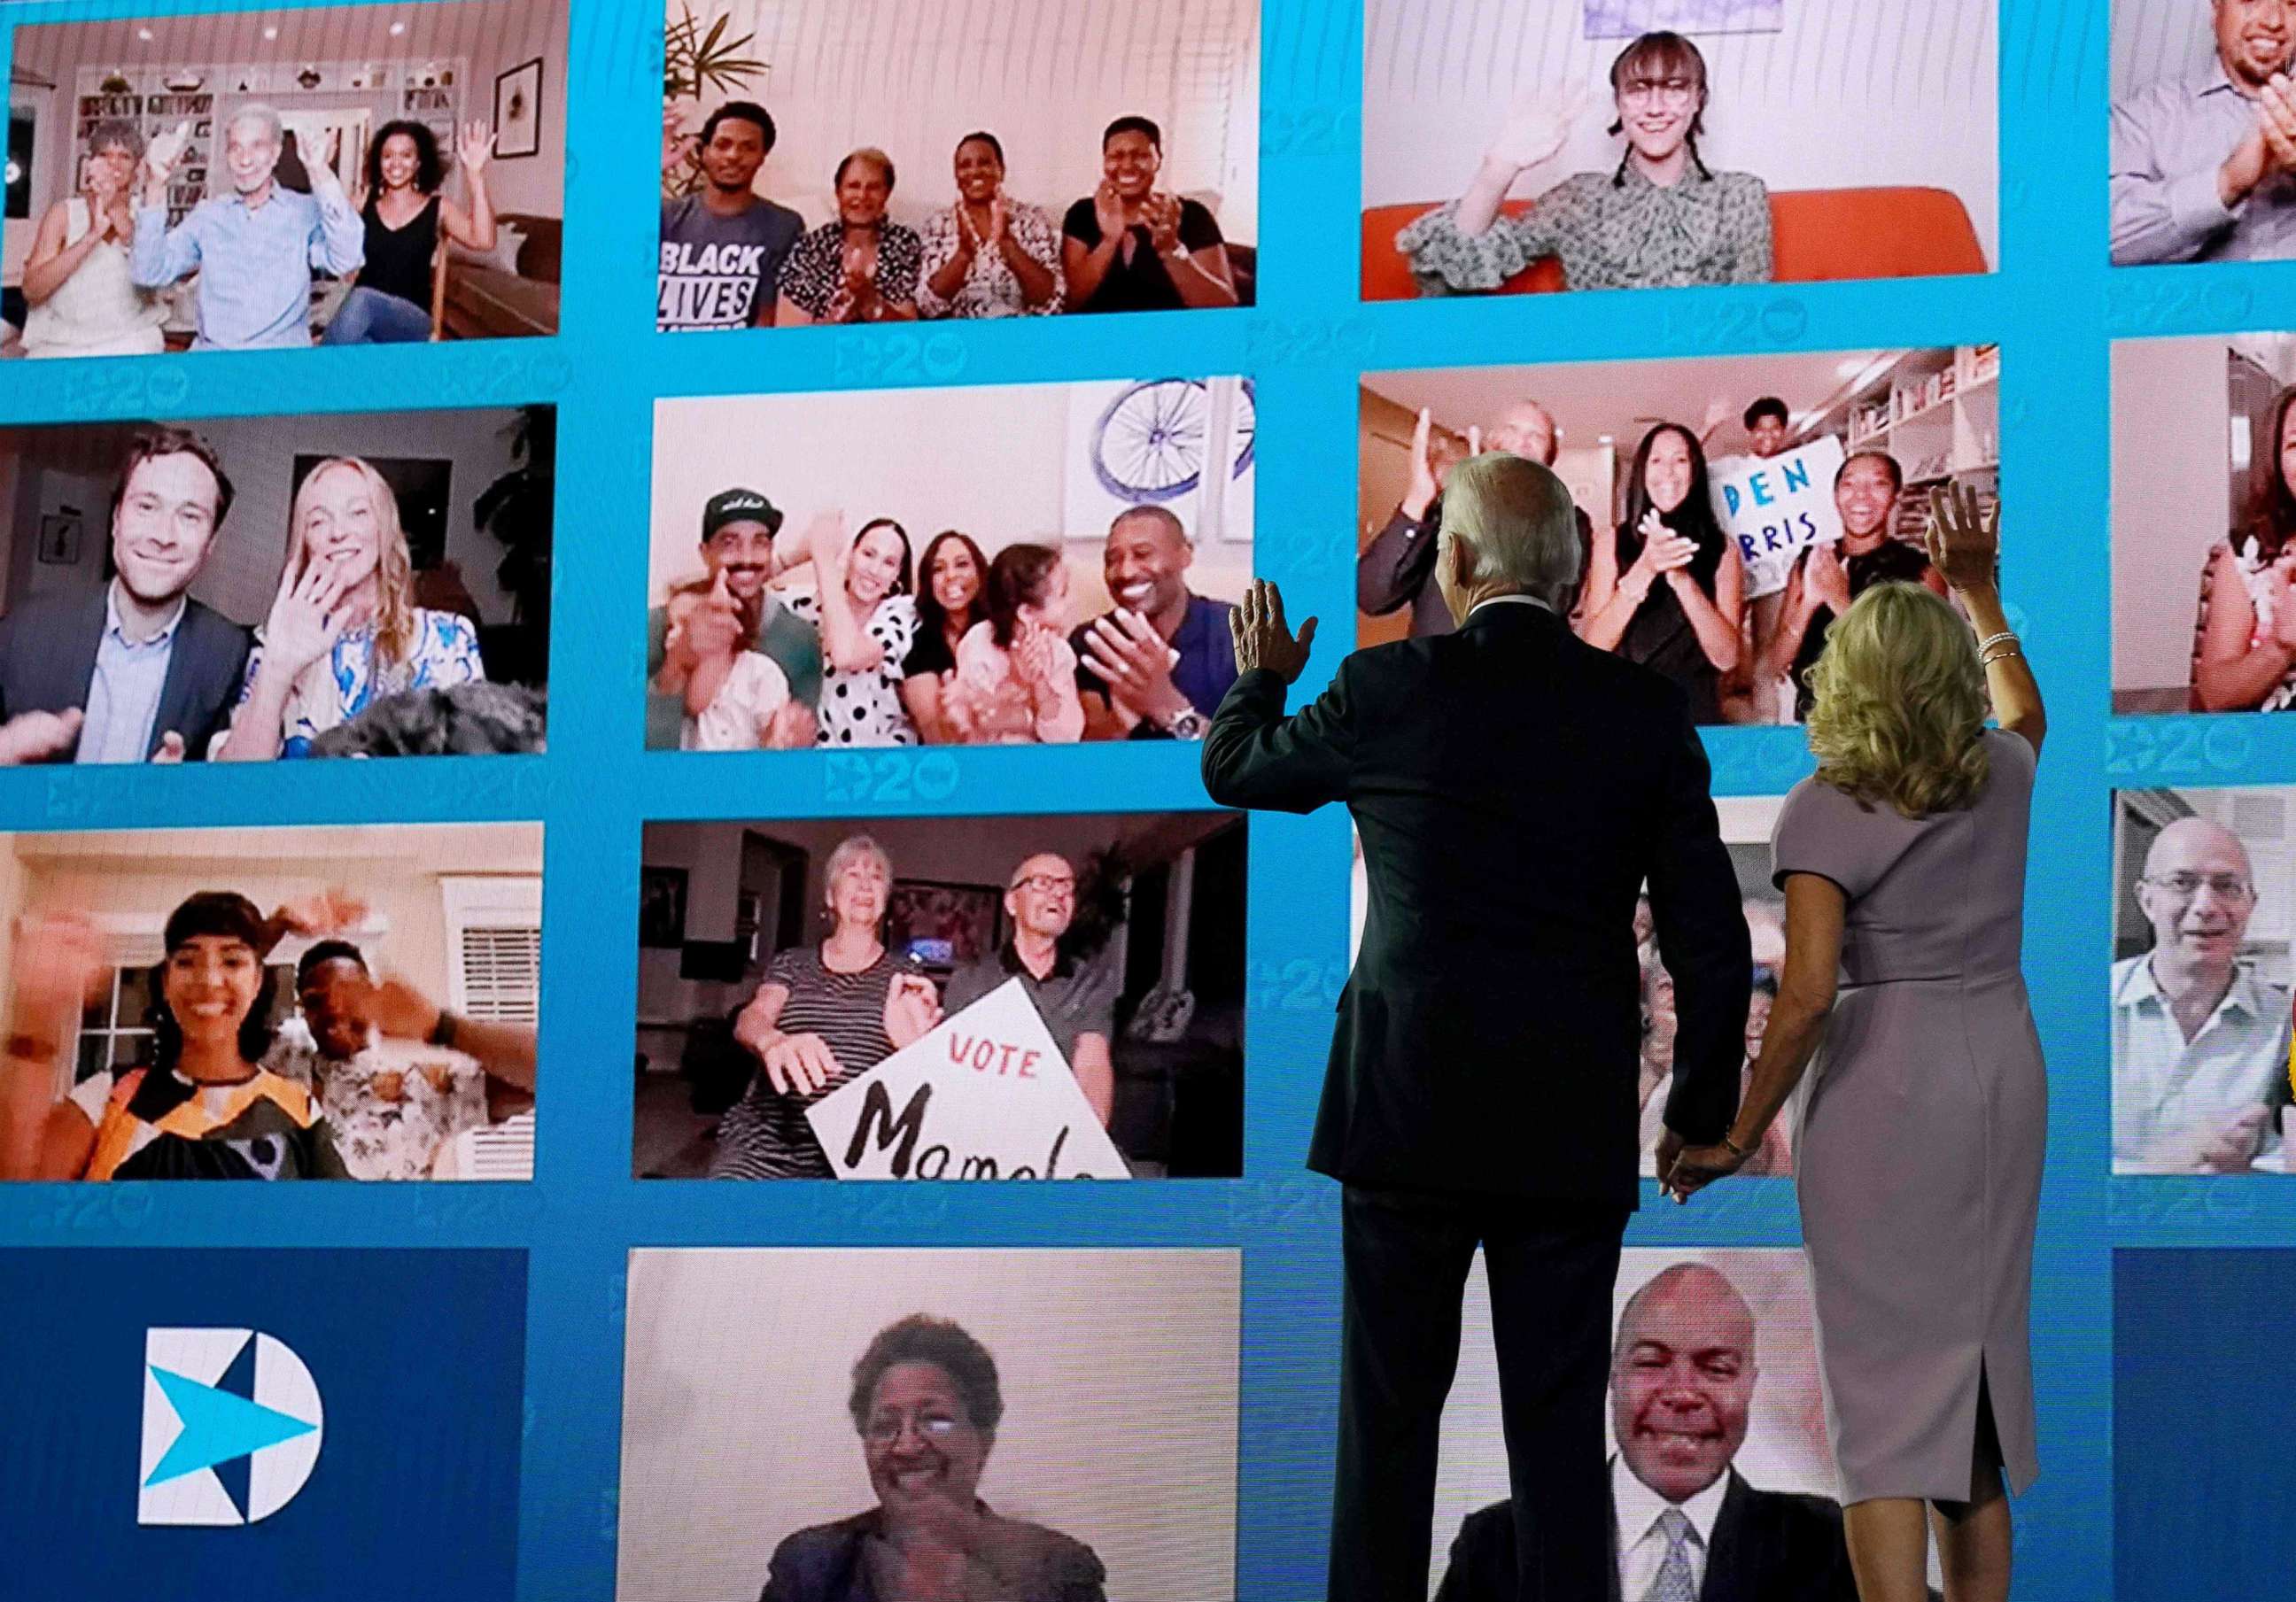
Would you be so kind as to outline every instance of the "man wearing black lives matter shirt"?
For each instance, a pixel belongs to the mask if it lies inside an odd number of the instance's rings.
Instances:
[[[705,121],[700,137],[700,163],[704,183],[699,191],[664,203],[661,213],[658,329],[666,331],[758,326],[769,318],[783,260],[805,231],[800,214],[756,194],[752,185],[776,138],[775,124],[763,108],[744,101],[719,106]],[[668,151],[681,148],[675,138],[665,140]]]

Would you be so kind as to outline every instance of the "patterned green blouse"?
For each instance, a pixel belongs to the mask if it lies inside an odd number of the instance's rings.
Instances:
[[[1416,218],[1396,239],[1425,295],[1489,291],[1542,256],[1559,256],[1568,287],[1574,290],[1685,286],[1768,282],[1773,274],[1771,222],[1767,190],[1759,179],[1749,174],[1688,172],[1675,185],[1660,188],[1628,162],[1618,174],[1582,173],[1563,181],[1518,217],[1501,214],[1481,235],[1465,236],[1456,225],[1456,200]]]

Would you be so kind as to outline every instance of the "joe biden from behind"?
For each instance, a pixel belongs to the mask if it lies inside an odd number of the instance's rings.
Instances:
[[[1456,1363],[1464,1285],[1478,1246],[1488,1262],[1523,1602],[1580,1602],[1606,1594],[1611,1570],[1603,1422],[1613,1289],[1624,1227],[1638,1199],[1636,895],[1647,886],[1658,943],[1677,988],[1677,1054],[1658,1162],[1726,1130],[1735,1111],[1751,972],[1747,929],[1685,694],[1663,677],[1579,642],[1562,617],[1578,584],[1579,545],[1568,491],[1544,465],[1494,453],[1459,464],[1449,477],[1435,575],[1459,628],[1349,656],[1318,700],[1287,718],[1286,691],[1308,662],[1314,620],[1294,639],[1274,587],[1256,583],[1234,622],[1239,676],[1214,718],[1202,758],[1208,792],[1220,805],[1301,813],[1344,801],[1362,839],[1370,903],[1356,966],[1343,993],[1308,1165],[1344,1183],[1342,1391],[1329,1591],[1333,1602],[1394,1602],[1427,1588],[1440,1412]]]

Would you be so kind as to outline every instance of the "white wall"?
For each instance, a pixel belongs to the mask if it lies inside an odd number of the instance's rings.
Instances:
[[[1729,1279],[1752,1310],[1757,1328],[1756,1379],[1747,1437],[1733,1466],[1760,1489],[1839,1495],[1824,1422],[1813,1338],[1814,1317],[1801,1253],[1792,1249],[1635,1248],[1624,1253],[1614,1296],[1613,1322],[1633,1293],[1667,1266],[1691,1262],[1715,1269]],[[1457,1376],[1443,1413],[1430,1594],[1441,1579],[1450,1542],[1466,1515],[1510,1495],[1499,1398],[1496,1354],[1480,1252],[1465,1299]],[[1605,1399],[1606,1450],[1615,1451]]]
[[[978,127],[996,133],[1006,150],[1009,192],[1058,215],[1100,182],[1100,135],[1107,122],[1128,113],[1150,116],[1165,130],[1164,186],[1185,194],[1218,194],[1217,215],[1226,236],[1243,244],[1256,241],[1259,53],[1258,0],[684,0],[702,21],[729,14],[728,38],[755,33],[748,54],[770,63],[771,74],[733,94],[711,94],[705,106],[733,97],[760,102],[775,118],[779,136],[758,187],[818,224],[830,218],[833,168],[848,150],[871,144],[888,151],[900,173],[892,213],[911,223],[954,198],[950,165],[956,140]],[[677,19],[682,0],[668,0],[668,16]]]
[[[968,532],[990,557],[1007,544],[1027,541],[1056,545],[1068,552],[1073,614],[1079,621],[1107,608],[1100,557],[1108,527],[1064,527],[1069,427],[1072,412],[1095,417],[1124,384],[1085,383],[661,400],[657,402],[649,595],[658,603],[668,586],[701,572],[698,546],[702,511],[710,495],[737,485],[759,491],[786,515],[782,537],[793,540],[824,507],[842,509],[850,532],[873,517],[892,517],[907,529],[916,555],[938,531],[953,527]],[[1235,601],[1250,576],[1250,497],[1229,502],[1230,527],[1219,537],[1199,540],[1189,583],[1199,593]],[[1171,506],[1192,532],[1196,525],[1190,503]]]
[[[1111,1602],[1216,1602],[1234,1597],[1241,1255],[1232,1250],[642,1250],[631,1254],[618,1593],[619,1602],[673,1602],[756,1595],[776,1543],[796,1530],[865,1511],[875,1504],[846,1402],[852,1367],[878,1329],[917,1312],[955,1320],[991,1351],[998,1368],[1006,1415],[981,1483],[981,1495],[1000,1515],[1046,1524],[1093,1547],[1107,1568]]]
[[[236,494],[205,568],[192,585],[192,596],[246,625],[260,624],[275,598],[285,556],[295,457],[333,454],[445,459],[452,463],[445,558],[459,566],[463,583],[488,620],[508,620],[512,603],[496,580],[505,547],[473,522],[472,506],[483,489],[512,467],[507,429],[517,418],[513,410],[340,413],[193,420],[184,422],[220,452]],[[109,537],[106,513],[120,454],[137,424],[11,430],[0,439],[0,454],[14,454],[20,468],[16,505],[30,509],[52,488],[72,486],[89,512],[78,565],[31,563],[20,547],[37,535],[36,521],[0,536],[20,546],[10,553],[11,570],[24,577],[24,594],[99,584]]]
[[[1774,191],[1917,184],[1948,189],[1963,200],[1989,261],[1998,265],[1997,0],[1786,0],[1786,27],[1779,33],[1703,36],[1695,41],[1708,62],[1711,91],[1702,151],[1712,168],[1754,172]],[[1608,69],[1627,41],[1583,39],[1578,0],[1366,0],[1363,196],[1365,207],[1444,199],[1459,193],[1516,96],[1554,101],[1570,86],[1585,85],[1596,98],[1562,155],[1520,182],[1516,193],[1534,195],[1572,172],[1613,168],[1624,147],[1609,135]]]
[[[2228,530],[2229,417],[2226,339],[2218,336],[2118,341],[2112,350],[2112,582],[2113,687],[2116,691],[2170,689],[2188,685],[2199,588],[2209,551]]]
[[[2111,94],[2116,100],[2150,84],[2179,79],[2210,70],[2215,53],[2210,0],[2112,0]]]
[[[80,69],[102,68],[135,72],[159,66],[211,69],[219,64],[331,62],[417,63],[459,60],[467,62],[463,119],[492,122],[495,74],[538,56],[544,60],[542,151],[535,157],[498,162],[488,169],[497,210],[562,217],[566,119],[567,0],[428,0],[414,4],[322,5],[284,10],[234,9],[21,28],[14,35],[13,64],[59,85],[38,131],[33,219],[7,225],[5,246],[6,282],[17,282],[40,211],[69,185],[77,160],[74,109]]]
[[[439,880],[447,875],[541,874],[543,830],[539,824],[451,825],[116,831],[73,835],[23,834],[0,838],[0,854],[11,866],[0,875],[0,926],[29,909],[67,909],[100,920],[117,917],[147,920],[155,929],[188,895],[209,889],[237,891],[266,911],[338,886],[351,891],[388,933],[367,944],[371,959],[402,975],[433,1000],[445,1001],[447,985],[447,932]]]

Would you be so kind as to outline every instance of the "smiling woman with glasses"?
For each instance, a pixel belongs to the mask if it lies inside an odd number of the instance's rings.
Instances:
[[[1706,63],[1695,45],[1680,35],[1660,31],[1638,37],[1615,60],[1610,76],[1616,114],[1608,133],[1624,136],[1627,149],[1614,170],[1578,173],[1548,190],[1519,216],[1502,210],[1509,192],[1523,174],[1561,155],[1587,102],[1584,90],[1574,91],[1563,104],[1520,106],[1502,129],[1462,197],[1417,219],[1398,236],[1397,248],[1409,258],[1423,294],[1493,291],[1540,257],[1559,257],[1569,289],[1661,287],[1767,282],[1772,276],[1771,219],[1766,187],[1751,174],[1710,172],[1697,150],[1710,99]]]
[[[1000,1516],[976,1495],[1004,1412],[996,1361],[983,1345],[954,1321],[917,1314],[880,1330],[856,1365],[849,1403],[878,1507],[855,1516],[800,1531],[779,1543],[759,1602],[928,1602],[939,1598],[996,1598],[999,1602],[1104,1602],[1103,1564],[1088,1546],[1044,1526]]]

